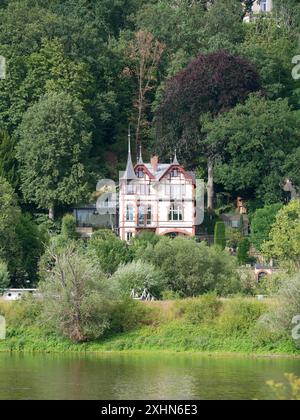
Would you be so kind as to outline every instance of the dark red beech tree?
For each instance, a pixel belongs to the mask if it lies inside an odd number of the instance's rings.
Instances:
[[[201,132],[201,119],[206,118],[214,118],[220,114],[228,111],[246,100],[250,93],[261,90],[260,76],[253,65],[243,58],[223,51],[204,55],[200,55],[194,60],[182,71],[167,81],[163,98],[157,110],[156,116],[157,140],[157,148],[160,153],[164,154],[177,147],[180,151],[181,156],[192,166],[199,163],[199,156],[204,157],[208,168],[208,207],[212,209],[214,192],[213,181],[213,163],[217,156],[212,144],[208,148],[205,142],[205,138]]]

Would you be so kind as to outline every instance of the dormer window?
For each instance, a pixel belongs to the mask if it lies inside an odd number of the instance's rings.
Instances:
[[[175,170],[174,168],[171,172],[171,176],[172,178],[176,178],[179,177],[179,170],[175,168]]]
[[[138,169],[138,171],[136,172],[136,176],[141,179],[144,178],[145,175],[143,169],[142,168]]]

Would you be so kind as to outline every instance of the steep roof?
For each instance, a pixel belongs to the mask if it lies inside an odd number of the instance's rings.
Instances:
[[[150,162],[149,164],[145,164],[145,166],[152,174],[155,178],[156,180],[160,180],[160,179],[164,174],[171,166],[171,164],[158,163],[156,171],[152,166]]]
[[[135,172],[134,167],[132,162],[131,149],[131,137],[130,130],[129,128],[128,139],[128,153],[127,164],[126,169],[122,177],[123,180],[134,180],[137,178]]]

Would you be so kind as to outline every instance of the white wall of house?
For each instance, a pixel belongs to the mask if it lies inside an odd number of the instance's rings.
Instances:
[[[151,164],[141,165],[136,165],[135,170],[144,169],[144,177],[129,181],[122,179],[120,183],[119,206],[119,229],[121,240],[128,240],[142,231],[151,231],[161,235],[174,234],[191,236],[195,234],[195,205],[194,200],[195,188],[193,179],[189,176],[179,164],[160,164],[156,167],[152,167]]]

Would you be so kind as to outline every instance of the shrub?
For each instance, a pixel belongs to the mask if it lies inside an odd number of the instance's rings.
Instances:
[[[226,231],[226,242],[228,247],[233,249],[236,250],[243,239],[244,238],[243,234],[240,230],[232,228],[227,228]]]
[[[221,221],[220,221],[216,223],[215,227],[214,238],[214,242],[215,246],[219,247],[220,249],[224,250],[226,246],[226,232],[225,223]]]
[[[182,298],[181,294],[179,292],[175,292],[171,290],[166,290],[162,292],[162,298],[164,301],[168,301],[179,300]]]
[[[217,248],[207,246],[204,242],[198,243],[193,239],[179,237],[173,240],[169,238],[162,238],[156,245],[151,253],[145,257],[157,267],[161,270],[168,283],[167,289],[176,292],[185,297],[193,297],[214,291],[221,296],[239,292],[239,284],[234,261],[228,254]]]
[[[2,293],[9,285],[10,280],[9,277],[8,269],[7,264],[1,261],[0,262],[0,293]]]
[[[41,312],[42,307],[41,300],[31,295],[28,295],[23,297],[20,301],[12,302],[3,302],[2,310],[6,318],[9,327],[16,328],[31,326],[39,323]],[[0,310],[1,313],[1,307]]]
[[[17,240],[20,248],[20,265],[19,269],[20,275],[18,276],[30,281],[31,285],[35,284],[38,279],[38,266],[40,258],[44,251],[45,245],[47,243],[48,237],[47,233],[34,222],[29,214],[20,215],[20,219],[16,227]]]
[[[133,238],[132,242],[131,243],[131,251],[135,259],[145,259],[145,254],[148,254],[152,252],[155,245],[160,241],[161,237],[161,236],[155,234],[150,232],[141,232],[140,234]]]
[[[156,297],[160,297],[161,293],[166,287],[166,281],[162,274],[160,270],[153,265],[139,260],[138,261],[134,261],[126,265],[121,265],[111,279],[115,286],[123,295],[128,296],[133,289],[139,292],[143,292],[144,289],[147,289],[152,295]]]
[[[265,294],[263,295],[273,296],[277,294],[282,287],[284,282],[285,282],[287,277],[287,272],[282,272],[284,273],[275,273],[271,275],[267,276],[264,277],[257,285],[256,290],[256,294]]]
[[[122,300],[113,304],[112,308],[109,331],[113,333],[121,333],[133,330],[143,325],[147,324],[150,317],[150,309],[145,306],[143,302],[138,302],[129,297],[124,297]]]
[[[260,328],[266,331],[277,331],[279,334],[291,337],[293,328],[292,321],[294,317],[300,315],[300,273],[295,277],[285,282],[277,295],[278,301],[278,305],[261,319],[259,324]]]
[[[275,222],[272,227],[269,237],[269,240],[262,245],[262,252],[266,257],[275,259],[285,267],[294,267],[294,269],[300,269],[300,201],[295,199],[278,211]]]
[[[74,216],[70,214],[68,214],[63,217],[62,222],[61,235],[66,239],[70,240],[74,240],[78,239],[78,234],[76,230],[76,220]]]
[[[255,327],[256,323],[258,320],[266,310],[265,304],[261,302],[252,300],[248,300],[244,299],[235,299],[230,301],[225,304],[224,309],[219,319],[219,327],[224,335],[241,335],[245,334],[251,330],[251,328]]]
[[[222,307],[222,303],[215,294],[208,294],[199,298],[189,299],[183,302],[178,303],[176,309],[184,316],[187,321],[193,324],[198,324],[204,322],[208,322],[213,320],[219,316]]]
[[[273,204],[264,207],[264,208],[256,210],[256,211],[252,217],[251,222],[251,241],[258,251],[261,251],[264,241],[268,240],[271,229],[276,220],[276,216],[280,209],[284,206],[281,204]]]
[[[98,259],[100,265],[103,272],[107,274],[113,274],[118,268],[120,264],[125,264],[131,261],[132,259],[131,253],[127,243],[119,239],[112,231],[106,230],[100,230],[94,233],[88,245],[88,249],[91,253],[96,255]]]
[[[258,285],[256,277],[254,272],[251,268],[241,267],[238,272],[239,274],[241,288],[241,292],[245,295],[254,296],[256,293]]]
[[[253,258],[249,256],[250,248],[251,246],[250,241],[248,238],[244,238],[240,243],[238,248],[237,259],[239,264],[241,265],[250,264],[254,262],[254,260]]]

